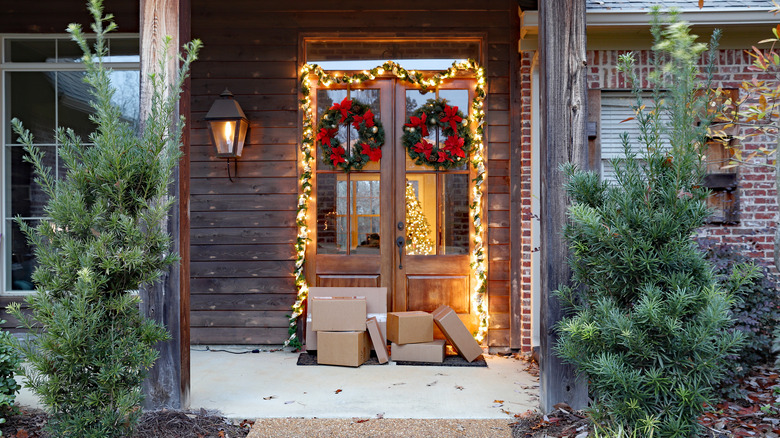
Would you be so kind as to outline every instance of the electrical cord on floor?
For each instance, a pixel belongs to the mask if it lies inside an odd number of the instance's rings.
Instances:
[[[213,349],[208,346],[206,346],[205,350],[202,350],[193,348],[192,350],[195,351],[204,351],[219,352],[223,352],[233,354],[261,353],[261,351],[267,351],[269,350],[264,350],[256,349],[240,351],[233,351],[222,349]]]
[[[204,349],[191,348],[192,351],[198,351],[223,352],[233,354],[242,354],[253,353],[268,352],[272,352],[281,351],[281,348],[273,349],[255,349],[239,351],[232,351],[224,349],[214,349],[206,345]]]

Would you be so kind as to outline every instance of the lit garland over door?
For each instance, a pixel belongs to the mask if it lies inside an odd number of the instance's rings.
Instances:
[[[471,294],[470,303],[477,316],[477,325],[474,335],[479,342],[483,341],[487,333],[488,319],[486,294],[487,286],[487,265],[483,219],[484,206],[482,202],[484,185],[487,179],[485,162],[484,127],[485,72],[475,61],[470,60],[466,62],[456,62],[447,70],[427,76],[420,72],[406,70],[390,60],[372,69],[353,74],[335,75],[326,72],[316,65],[308,64],[301,67],[301,108],[303,116],[303,133],[301,144],[300,190],[297,213],[298,235],[295,244],[296,257],[295,280],[298,291],[297,299],[292,308],[289,332],[290,336],[285,345],[302,346],[297,334],[298,318],[303,314],[309,286],[304,269],[307,253],[313,249],[309,226],[312,203],[316,146],[317,109],[313,105],[312,85],[315,80],[323,88],[333,87],[358,86],[362,83],[384,77],[394,77],[401,82],[411,84],[423,91],[434,90],[448,80],[462,75],[475,77],[475,86],[470,104],[468,124],[473,131],[474,148],[468,161],[473,170],[473,179],[470,184],[468,206],[472,231],[468,254],[471,280]],[[416,245],[418,251],[428,251],[424,237]],[[370,233],[366,233],[365,245],[370,245]],[[402,199],[406,198],[404,181],[401,190]],[[403,202],[398,208],[405,208],[407,202]],[[389,146],[382,153],[389,154]],[[389,138],[391,128],[386,126]],[[422,222],[419,229],[424,230]]]

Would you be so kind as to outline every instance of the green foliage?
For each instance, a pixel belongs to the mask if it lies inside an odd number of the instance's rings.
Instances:
[[[703,172],[702,151],[710,115],[705,104],[708,97],[698,79],[696,63],[705,47],[695,43],[688,26],[673,13],[665,24],[656,9],[652,29],[655,41],[653,52],[654,71],[649,78],[654,88],[654,102],[642,102],[639,96],[635,110],[641,134],[637,140],[623,136],[626,159],[614,161],[617,184],[604,183],[596,173],[580,171],[570,165],[562,169],[568,175],[566,190],[572,201],[564,234],[570,246],[573,288],[563,287],[556,293],[573,311],[556,326],[560,337],[556,347],[557,354],[587,376],[595,404],[591,412],[595,421],[607,428],[643,436],[674,437],[694,436],[700,427],[696,421],[722,377],[723,359],[739,345],[740,335],[728,329],[733,325],[729,317],[730,297],[719,287],[709,264],[692,239],[708,214],[705,202],[707,191],[702,185]],[[622,55],[620,69],[633,80],[637,97],[639,82],[633,74],[633,55]],[[639,158],[632,152],[631,141],[640,142],[644,151]]]
[[[18,304],[9,309],[34,334],[18,345],[26,364],[22,369],[31,388],[51,412],[48,426],[52,435],[60,437],[117,437],[130,435],[140,415],[141,383],[157,357],[154,344],[169,337],[165,328],[141,316],[137,291],[158,279],[163,270],[178,260],[170,251],[170,237],[163,226],[172,201],[168,196],[169,178],[180,156],[179,147],[183,120],[174,120],[181,84],[200,47],[199,40],[186,45],[178,76],[169,86],[162,59],[158,72],[150,77],[153,89],[150,114],[140,137],[120,116],[120,111],[111,101],[113,92],[103,58],[107,53],[105,35],[116,28],[110,15],[103,16],[101,0],[91,0],[87,6],[94,19],[95,44],[93,53],[79,25],[71,24],[68,30],[84,52],[85,81],[90,87],[95,128],[87,145],[70,129],[59,128],[56,133],[61,159],[68,172],[63,179],[55,180],[39,149],[34,147],[32,135],[15,119],[13,125],[36,171],[36,180],[50,197],[45,210],[49,218],[33,228],[21,220],[17,220],[35,250],[38,265],[33,275],[36,293],[28,298],[32,317],[23,315]]]
[[[752,259],[729,245],[707,245],[707,241],[699,244],[705,249],[708,260],[713,264],[715,274],[723,286],[735,300],[731,310],[735,323],[734,330],[740,331],[744,338],[744,345],[725,363],[725,379],[718,390],[721,395],[734,399],[741,398],[745,396],[739,387],[739,379],[745,377],[753,367],[770,361],[772,357],[772,345],[773,333],[780,322],[780,290],[776,289],[777,280],[766,267],[755,264]]]
[[[14,373],[17,369],[21,360],[16,348],[12,344],[13,335],[6,331],[0,331],[0,424],[5,423],[5,415],[10,412],[14,405],[15,399],[20,387],[14,377]],[[0,321],[1,323],[6,321]]]
[[[775,368],[780,369],[780,325],[777,326],[774,332],[774,338],[772,350],[777,355],[775,359]]]

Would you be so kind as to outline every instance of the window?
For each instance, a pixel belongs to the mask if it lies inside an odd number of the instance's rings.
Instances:
[[[35,266],[34,255],[14,218],[18,217],[33,225],[46,219],[44,209],[47,199],[40,187],[35,182],[31,165],[23,161],[25,153],[11,127],[11,120],[17,117],[34,136],[34,145],[45,152],[45,160],[57,178],[63,177],[65,170],[59,161],[58,145],[54,131],[59,126],[73,129],[85,142],[95,127],[89,118],[92,113],[90,90],[83,80],[85,74],[80,50],[68,35],[44,36],[33,35],[15,36],[0,36],[0,79],[3,91],[2,124],[0,135],[2,139],[2,180],[2,222],[0,228],[2,284],[0,291],[17,293],[32,290],[31,274]],[[112,67],[111,80],[116,90],[114,100],[127,121],[137,127],[140,121],[140,70],[139,41],[137,36],[117,35],[108,38],[109,56],[104,60]]]
[[[608,181],[615,181],[615,171],[610,162],[611,159],[623,157],[624,151],[621,136],[624,132],[628,133],[632,143],[632,149],[640,158],[642,153],[642,144],[638,140],[640,133],[638,123],[632,119],[635,115],[632,108],[636,103],[636,97],[631,92],[609,91],[601,91],[601,122],[600,133],[601,155],[601,169],[602,178]],[[722,169],[722,166],[728,162],[730,157],[728,148],[724,147],[724,141],[727,145],[731,139],[713,139],[707,143],[707,174],[703,183],[713,191],[707,202],[713,213],[708,219],[708,223],[733,223],[738,221],[738,193],[736,181],[736,168]],[[738,90],[724,90],[722,100],[732,96]],[[644,102],[651,102],[653,96],[649,92],[642,95]]]

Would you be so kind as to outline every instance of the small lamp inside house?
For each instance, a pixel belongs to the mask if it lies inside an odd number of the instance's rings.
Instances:
[[[217,157],[226,158],[229,164],[230,157],[234,159],[241,156],[243,147],[246,137],[248,126],[248,121],[243,111],[238,103],[234,100],[233,95],[227,88],[220,95],[220,99],[216,100],[212,105],[205,118],[208,123],[209,130],[213,142],[216,148]],[[231,180],[229,167],[228,163],[228,175]]]

